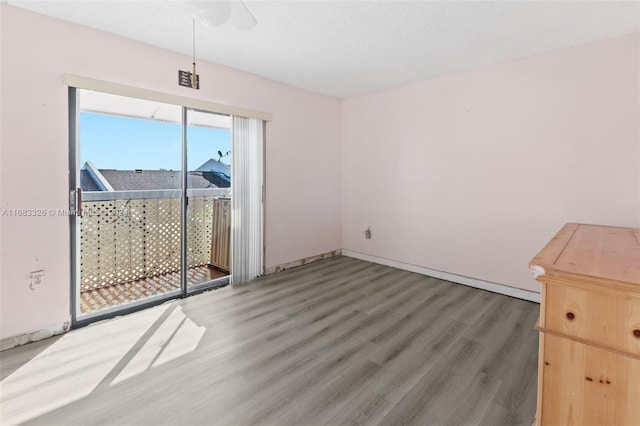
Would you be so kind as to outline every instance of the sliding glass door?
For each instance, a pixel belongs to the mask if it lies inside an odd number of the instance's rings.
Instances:
[[[189,109],[187,113],[186,144],[187,173],[186,258],[188,268],[186,272],[187,290],[197,289],[218,279],[228,276],[230,272],[231,222],[231,136],[230,131],[231,117]]]
[[[185,297],[189,292],[228,283],[230,273],[230,246],[231,146],[230,117],[186,108],[181,106],[85,90],[70,89],[70,160],[71,166],[70,197],[75,205],[71,213],[74,287],[72,293],[74,325],[138,309],[175,297]]]

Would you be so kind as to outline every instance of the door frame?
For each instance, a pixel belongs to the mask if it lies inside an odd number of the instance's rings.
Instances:
[[[209,290],[221,287],[230,283],[232,278],[232,270],[227,276],[200,283],[189,285],[187,273],[188,257],[187,259],[188,246],[187,230],[188,224],[188,201],[189,197],[187,161],[187,143],[188,111],[192,109],[214,114],[219,113],[213,111],[181,105],[175,105],[181,108],[181,128],[182,132],[181,151],[181,197],[180,202],[181,208],[180,223],[181,227],[180,242],[181,251],[180,260],[180,288],[164,293],[147,297],[138,301],[133,301],[83,314],[80,311],[80,270],[79,266],[80,248],[80,228],[78,211],[83,207],[76,202],[81,199],[75,190],[80,187],[79,170],[80,146],[79,131],[80,117],[79,90],[96,90],[127,97],[136,97],[130,95],[110,92],[96,89],[77,87],[69,85],[68,90],[69,156],[69,208],[70,246],[71,328],[78,328],[97,321],[124,315],[145,309],[164,303],[169,300],[183,298]]]

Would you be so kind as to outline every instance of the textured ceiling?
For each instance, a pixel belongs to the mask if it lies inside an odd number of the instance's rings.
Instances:
[[[529,56],[555,49],[583,44],[640,30],[640,2],[533,1],[475,2],[385,1],[245,1],[259,23],[250,30],[240,30],[230,22],[214,28],[197,25],[196,53],[198,58],[240,69],[301,88],[341,98],[345,98],[408,84],[436,76]],[[6,0],[9,4],[110,32],[188,55],[192,55],[192,17],[195,1],[36,1]]]

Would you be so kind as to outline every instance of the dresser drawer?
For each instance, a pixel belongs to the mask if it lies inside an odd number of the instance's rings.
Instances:
[[[583,426],[620,425],[637,426],[640,422],[640,360],[549,334],[541,333],[540,339],[544,341],[541,367],[542,371],[542,398],[538,420],[538,424],[555,426],[562,425]]]
[[[596,292],[558,284],[547,283],[546,296],[543,303],[544,327],[547,331],[559,333],[563,335],[635,355],[640,355],[640,301],[624,295],[613,292]]]

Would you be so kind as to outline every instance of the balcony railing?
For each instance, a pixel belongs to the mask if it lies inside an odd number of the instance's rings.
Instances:
[[[81,251],[80,270],[81,292],[173,273],[180,270],[181,238],[181,210],[179,190],[160,190],[156,191],[104,191],[83,193],[80,246]],[[228,197],[230,193],[228,188],[188,190],[187,243],[187,266],[191,268],[213,264],[224,269],[223,261],[229,257],[230,207]]]

